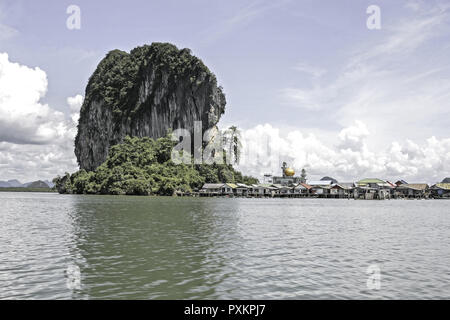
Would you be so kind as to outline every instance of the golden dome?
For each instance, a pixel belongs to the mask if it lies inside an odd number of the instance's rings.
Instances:
[[[288,176],[294,176],[295,172],[294,169],[290,168],[286,168],[284,171],[285,175]]]

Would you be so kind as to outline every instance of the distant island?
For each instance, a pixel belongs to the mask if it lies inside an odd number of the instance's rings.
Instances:
[[[0,181],[0,191],[7,192],[55,192],[54,183],[46,180],[45,181],[39,180],[31,182],[26,183],[22,183],[16,179],[5,181]]]
[[[233,168],[232,164],[193,164],[174,164],[171,159],[171,153],[176,143],[170,136],[171,130],[186,129],[193,134],[195,121],[201,125],[201,136],[209,129],[218,130],[216,126],[225,109],[226,100],[222,87],[218,86],[215,75],[208,69],[200,59],[192,55],[189,49],[179,49],[170,43],[154,43],[135,48],[129,53],[118,50],[111,50],[99,64],[88,82],[78,124],[78,131],[75,141],[75,152],[80,170],[72,174],[68,173],[53,180],[59,193],[82,194],[165,195],[188,194],[199,189],[206,183],[258,183],[257,179],[244,176]],[[237,154],[237,135],[233,135],[228,142],[229,148]]]
[[[207,129],[215,128],[225,110],[226,100],[222,88],[217,85],[216,77],[200,59],[191,54],[189,49],[180,49],[169,43],[154,43],[135,48],[129,53],[119,50],[111,50],[99,64],[90,78],[86,88],[84,101],[80,111],[77,135],[75,139],[75,153],[80,168],[89,171],[94,170],[106,160],[110,147],[123,142],[126,136],[142,138],[147,137],[157,139],[165,136],[169,130],[186,129],[192,133],[194,129],[194,121],[200,121],[202,128],[202,135]]]

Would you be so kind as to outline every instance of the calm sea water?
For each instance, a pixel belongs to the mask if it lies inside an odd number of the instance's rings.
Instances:
[[[354,298],[371,299],[450,298],[450,200],[407,200],[371,201],[303,199],[236,199],[97,196],[83,196],[29,193],[0,193],[0,299],[341,299]],[[368,289],[367,284],[369,265],[380,270],[380,289]]]

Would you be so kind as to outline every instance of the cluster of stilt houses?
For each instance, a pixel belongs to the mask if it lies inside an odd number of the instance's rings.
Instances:
[[[239,183],[234,184],[230,183],[206,184],[199,190],[198,195],[203,196],[248,197],[273,197],[306,198],[310,197],[321,198],[337,198],[360,199],[372,200],[373,199],[400,199],[404,198],[411,199],[450,199],[450,178],[445,179],[442,183],[438,183],[430,186],[426,183],[415,183],[411,184],[404,181],[400,180],[395,183],[379,179],[365,179],[355,182],[339,182],[332,178],[325,177],[318,181],[306,181],[303,178],[294,176],[294,171],[283,164],[282,171],[283,175],[279,177],[272,177],[270,183],[248,185]]]

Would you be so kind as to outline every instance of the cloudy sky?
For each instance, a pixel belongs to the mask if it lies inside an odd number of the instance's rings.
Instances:
[[[297,170],[305,167],[312,179],[329,175],[341,180],[353,180],[366,177],[378,177],[393,180],[402,178],[410,182],[437,182],[450,175],[450,5],[447,1],[335,0],[272,1],[254,0],[219,1],[203,0],[181,1],[156,0],[152,1],[49,1],[0,0],[0,180],[17,178],[24,182],[39,179],[51,179],[58,174],[75,171],[77,167],[73,151],[73,142],[78,114],[87,81],[98,63],[108,51],[116,48],[128,51],[136,46],[157,41],[175,43],[179,48],[188,47],[215,73],[227,96],[227,110],[219,125],[224,128],[234,123],[242,130],[244,148],[240,168],[247,174],[279,173],[279,161],[286,161]],[[69,30],[66,25],[69,5],[77,5],[81,10],[81,29]],[[378,5],[381,11],[381,29],[368,30],[366,22],[370,15],[366,11],[370,5]]]

